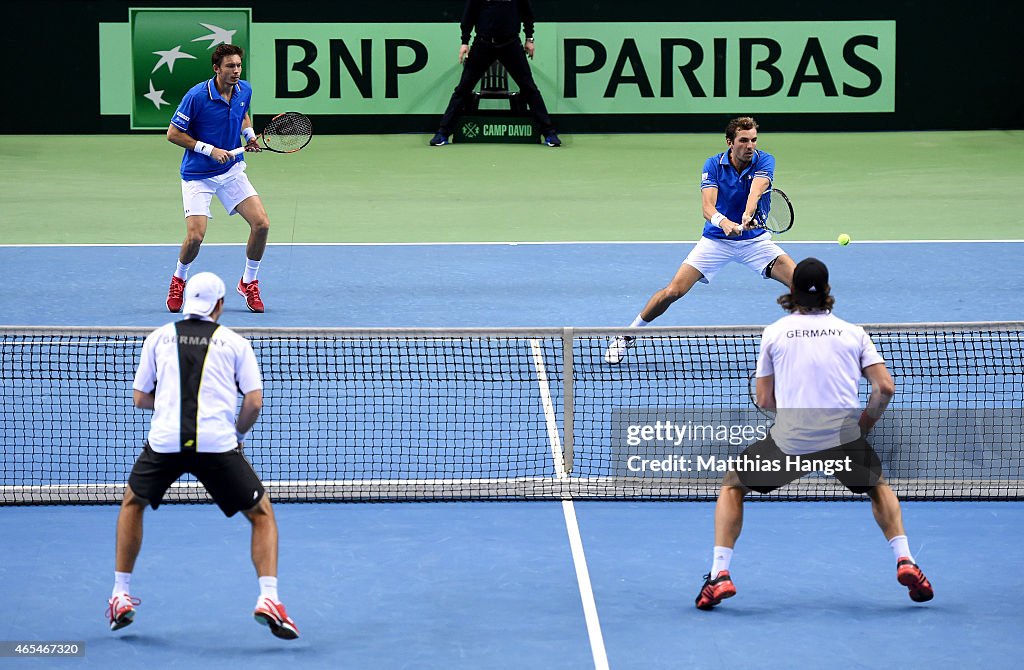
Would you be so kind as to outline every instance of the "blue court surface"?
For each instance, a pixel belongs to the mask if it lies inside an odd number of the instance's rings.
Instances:
[[[242,518],[225,519],[213,506],[169,505],[147,512],[145,541],[133,579],[133,593],[143,601],[133,626],[109,633],[103,611],[112,583],[116,507],[0,507],[0,582],[8,615],[3,640],[86,642],[84,658],[0,660],[1,666],[215,668],[264,663],[299,668],[471,668],[908,667],[913,668],[1016,667],[1023,651],[1017,607],[1024,594],[1024,508],[1018,503],[909,502],[903,508],[911,549],[937,591],[933,602],[915,605],[895,579],[895,563],[866,503],[750,503],[731,569],[740,593],[709,613],[692,606],[710,562],[714,504],[650,502],[523,503],[279,504],[281,597],[303,633],[297,642],[278,641],[250,618],[258,589],[249,557],[249,526]],[[675,271],[691,244],[298,245],[270,247],[260,277],[268,313],[248,314],[239,296],[229,296],[223,322],[229,326],[410,327],[613,326],[626,324]],[[782,244],[797,259],[813,255],[828,263],[839,316],[859,323],[1018,320],[1024,312],[1021,243]],[[162,306],[176,251],[172,246],[0,247],[5,291],[0,297],[0,321],[7,324],[156,326],[173,319]],[[734,265],[669,309],[658,325],[767,324],[783,314],[774,301],[783,288]],[[217,271],[231,287],[242,269],[242,246],[205,246],[192,271]]]
[[[240,296],[228,296],[223,323],[230,326],[303,327],[440,327],[613,326],[629,324],[653,292],[669,282],[693,242],[675,244],[655,243],[269,246],[259,280],[268,311],[261,315],[248,314]],[[1024,242],[834,244],[779,242],[796,260],[814,255],[829,265],[837,315],[857,323],[943,321],[1017,320],[1024,314],[1024,269],[1020,265]],[[0,265],[6,278],[18,278],[18,285],[0,295],[0,322],[11,324],[156,326],[172,319],[163,306],[178,247],[168,246],[0,247]],[[709,286],[699,285],[656,322],[660,325],[767,324],[783,315],[775,302],[783,287],[736,265],[729,265]],[[191,270],[219,273],[231,291],[244,269],[243,245],[205,246]]]

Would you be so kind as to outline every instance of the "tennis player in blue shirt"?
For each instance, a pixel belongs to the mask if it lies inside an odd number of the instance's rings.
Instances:
[[[230,216],[238,212],[251,227],[247,244],[245,269],[236,289],[252,312],[264,312],[264,304],[260,296],[257,275],[267,242],[269,219],[259,196],[245,174],[245,161],[229,153],[244,136],[246,151],[260,151],[249,113],[252,91],[249,83],[241,79],[243,50],[236,45],[222,44],[217,46],[212,55],[214,77],[198,84],[187,92],[173,116],[167,132],[167,140],[185,149],[180,172],[186,231],[176,269],[170,283],[166,305],[170,312],[180,312],[189,267],[198,255],[211,215],[210,204],[215,194]]]
[[[751,117],[738,117],[729,122],[725,131],[727,150],[706,160],[701,177],[702,204],[705,222],[702,236],[683,262],[668,286],[655,293],[630,326],[635,327],[645,326],[664,313],[671,304],[686,294],[696,282],[710,283],[715,275],[730,262],[741,263],[765,278],[775,279],[788,287],[793,274],[794,262],[771,238],[771,234],[762,228],[751,227],[759,198],[770,188],[774,177],[775,159],[771,154],[757,149],[757,122]],[[624,335],[613,338],[605,354],[606,363],[618,364],[636,338]]]

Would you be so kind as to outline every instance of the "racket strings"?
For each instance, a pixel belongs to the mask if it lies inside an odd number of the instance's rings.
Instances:
[[[769,220],[769,226],[776,230],[787,229],[792,223],[792,210],[787,199],[774,190],[771,194],[771,205],[768,216]]]
[[[312,126],[309,118],[300,114],[286,113],[272,120],[264,130],[263,138],[268,148],[283,152],[295,151],[305,146],[312,137]]]
[[[784,232],[790,229],[793,223],[793,212],[792,207],[786,195],[777,189],[773,189],[759,199],[758,211],[755,218],[759,226],[773,232]]]

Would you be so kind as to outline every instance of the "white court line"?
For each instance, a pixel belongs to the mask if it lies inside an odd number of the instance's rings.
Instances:
[[[630,240],[608,241],[543,241],[417,242],[338,242],[316,243],[268,243],[269,247],[353,247],[428,246],[558,246],[581,245],[666,245],[695,244],[698,238],[671,241],[659,240],[642,241]],[[111,243],[0,244],[0,248],[86,248],[90,247],[161,248],[180,248],[180,243],[141,243],[133,244]],[[948,239],[930,240],[926,239],[904,240],[864,240],[854,239],[850,245],[874,244],[1019,244],[1024,243],[1024,239],[973,240],[963,239]],[[783,237],[775,237],[776,242],[783,245],[828,244],[836,244],[836,240],[787,240]],[[203,247],[243,247],[246,243],[211,243],[203,243]]]
[[[562,500],[562,507],[586,623],[595,669],[600,670],[608,670],[609,666],[607,656],[577,518],[572,500]],[[540,391],[557,478],[562,482],[568,479],[564,464],[564,455],[540,344],[537,339],[531,339],[530,343]]]

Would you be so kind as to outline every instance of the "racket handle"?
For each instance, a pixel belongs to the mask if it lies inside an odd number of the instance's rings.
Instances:
[[[245,147],[243,146],[244,147],[239,147],[235,149],[230,150],[228,153],[229,153],[233,156],[238,156],[245,152]]]

